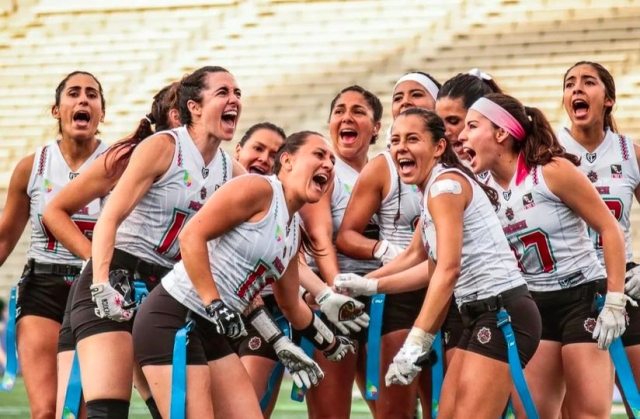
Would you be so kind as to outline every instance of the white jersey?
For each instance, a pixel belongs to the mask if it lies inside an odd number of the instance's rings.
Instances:
[[[380,238],[386,240],[403,248],[407,247],[420,220],[422,195],[417,186],[413,185],[407,185],[401,181],[394,163],[389,152],[386,151],[381,153],[387,161],[390,173],[390,187],[388,193],[381,203],[378,213],[378,223],[380,227]]]
[[[195,212],[199,210],[211,194],[232,177],[233,164],[231,158],[220,148],[210,163],[205,166],[202,155],[184,126],[163,133],[172,135],[175,140],[175,152],[169,169],[159,180],[155,181],[128,217],[123,221],[116,234],[115,247],[138,257],[146,262],[166,267],[172,267],[180,258],[178,236],[181,230]]]
[[[452,172],[461,174],[468,180],[472,187],[473,198],[463,213],[463,235],[461,269],[455,288],[454,293],[458,306],[468,302],[495,296],[506,290],[517,287],[526,283],[518,267],[517,262],[510,249],[493,206],[483,190],[476,182],[459,170],[454,168],[446,168],[439,164],[434,168],[425,190],[424,203],[422,207],[422,236],[425,247],[429,247],[429,255],[437,264],[436,229],[433,219],[428,210],[427,199],[431,186],[441,174]]]
[[[248,305],[261,291],[266,286],[279,280],[291,261],[296,261],[300,238],[300,222],[297,212],[290,220],[282,185],[275,175],[265,177],[273,188],[272,201],[268,212],[262,220],[255,222],[244,222],[227,232],[222,236],[208,243],[210,267],[216,285],[222,299],[226,304],[242,313]],[[206,318],[205,306],[193,287],[182,262],[178,262],[172,271],[163,278],[162,283],[167,292],[188,308]]]
[[[70,169],[59,147],[59,142],[56,140],[43,147],[39,147],[36,152],[27,189],[27,194],[30,198],[31,243],[28,252],[28,257],[42,263],[68,264],[81,266],[83,262],[60,244],[42,222],[42,215],[47,205],[58,193],[65,186],[96,159],[103,152],[109,147],[101,141],[97,148],[75,172]],[[72,216],[71,219],[88,238],[92,237],[93,229],[101,210],[102,204],[101,199],[96,199]]]
[[[520,184],[516,186],[515,175],[507,191],[502,189],[490,175],[487,179],[487,184],[498,191],[501,205],[498,215],[505,234],[514,253],[531,291],[540,292],[554,291],[569,288],[605,277],[605,273],[589,240],[586,223],[570,208],[549,190],[542,174],[542,166],[532,168]]]
[[[334,168],[335,177],[334,180],[334,187],[331,198],[331,213],[333,229],[333,234],[332,241],[334,244],[354,186],[359,175],[357,171],[341,160],[337,156]],[[367,273],[380,267],[380,262],[376,260],[359,260],[350,258],[336,251],[340,272],[348,272]],[[312,257],[308,257],[307,261],[310,267],[314,268],[318,267]]]
[[[626,261],[631,263],[633,259],[630,225],[630,216],[635,190],[640,183],[640,175],[633,142],[630,138],[614,133],[607,129],[603,142],[591,153],[571,137],[569,131],[565,129],[559,133],[559,139],[568,152],[576,155],[581,158],[580,168],[592,182],[608,207],[617,219],[625,235]],[[601,236],[589,227],[588,231],[600,261],[604,266],[604,255]]]

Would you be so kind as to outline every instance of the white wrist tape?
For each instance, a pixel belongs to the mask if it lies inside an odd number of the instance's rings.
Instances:
[[[389,242],[386,240],[381,240],[377,250],[374,254],[375,259],[380,259],[386,252],[387,251],[389,246]]]

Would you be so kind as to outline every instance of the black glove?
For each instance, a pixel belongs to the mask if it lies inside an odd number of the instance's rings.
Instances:
[[[222,335],[232,338],[236,338],[242,336],[246,336],[247,334],[243,321],[239,312],[229,307],[220,299],[216,299],[206,306],[205,309],[211,321],[215,324],[217,332]]]

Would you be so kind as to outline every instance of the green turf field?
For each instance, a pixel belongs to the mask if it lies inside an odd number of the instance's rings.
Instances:
[[[0,392],[0,418],[21,418],[29,419],[29,409],[25,390],[22,379],[19,377],[12,392],[4,393]],[[271,418],[276,419],[303,419],[307,418],[306,411],[306,404],[292,401],[289,396],[291,385],[291,381],[286,379],[283,384],[275,411]],[[134,390],[129,419],[148,419],[150,416],[143,401],[138,396]],[[352,407],[351,419],[359,419],[372,418],[364,402],[358,397],[354,397],[354,401]],[[615,405],[613,411],[611,418],[620,419],[624,419],[628,416],[618,413],[624,411],[621,405]]]

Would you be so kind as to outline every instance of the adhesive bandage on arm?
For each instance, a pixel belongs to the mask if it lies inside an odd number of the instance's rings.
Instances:
[[[462,187],[459,181],[451,179],[442,179],[444,180],[439,180],[433,183],[430,189],[431,198],[434,198],[441,194],[445,193],[452,194],[462,194]]]

